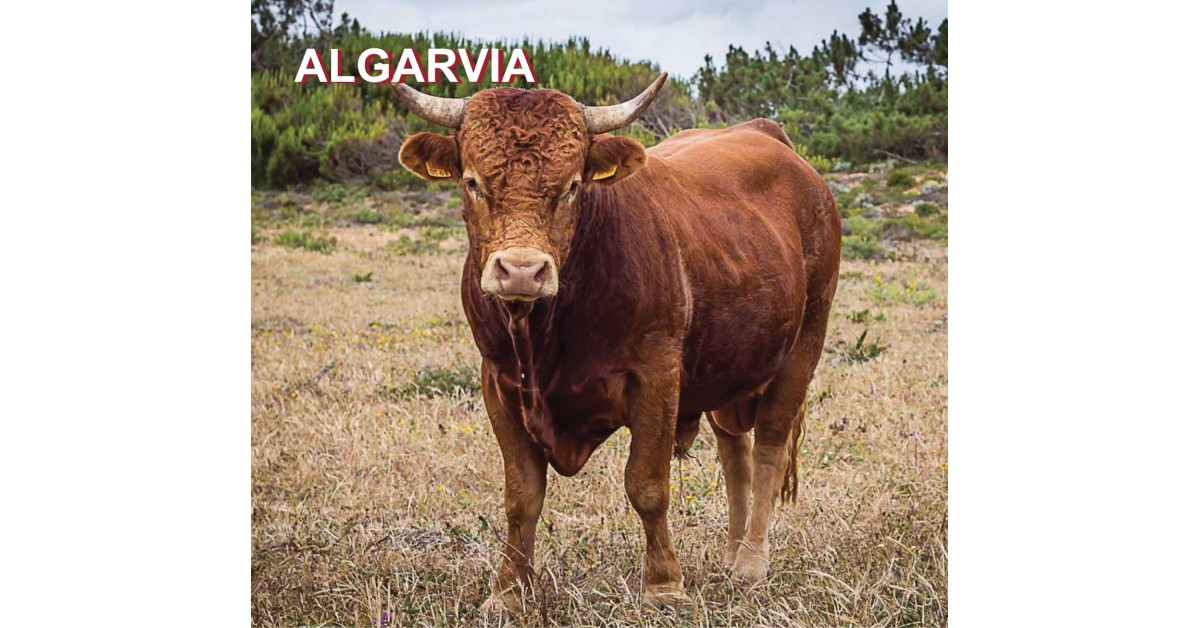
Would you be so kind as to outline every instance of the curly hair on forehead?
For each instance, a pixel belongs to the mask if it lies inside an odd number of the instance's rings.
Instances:
[[[538,196],[554,193],[556,187],[573,171],[583,169],[586,130],[580,106],[566,94],[552,90],[528,90],[501,88],[479,92],[468,101],[468,112],[459,136],[464,152],[476,170],[492,187],[493,193],[501,198],[511,191],[530,196]]]

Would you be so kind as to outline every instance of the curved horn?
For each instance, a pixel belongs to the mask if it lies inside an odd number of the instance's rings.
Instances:
[[[458,99],[437,97],[424,94],[400,82],[394,82],[390,84],[397,97],[413,113],[425,120],[438,125],[450,128],[457,128],[461,125],[466,109],[466,99]]]
[[[603,133],[624,127],[632,123],[653,101],[667,79],[667,72],[662,72],[656,80],[638,96],[628,101],[617,105],[594,107],[583,107],[583,113],[588,132],[594,134]]]

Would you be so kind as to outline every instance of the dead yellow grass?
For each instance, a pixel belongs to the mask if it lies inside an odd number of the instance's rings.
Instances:
[[[404,387],[417,375],[478,369],[478,358],[459,305],[460,254],[400,256],[383,249],[392,236],[368,226],[338,229],[339,250],[327,255],[260,244],[253,250],[252,614],[258,625],[454,625],[479,621],[476,613],[500,558],[503,478],[499,451],[476,393],[418,394]],[[527,613],[512,618],[517,625],[940,625],[946,622],[947,385],[946,268],[944,248],[912,250],[909,262],[845,262],[825,354],[812,387],[798,503],[782,508],[773,523],[772,576],[751,590],[733,585],[720,565],[727,510],[712,434],[704,427],[689,459],[675,463],[671,524],[695,608],[682,616],[648,613],[637,606],[643,535],[623,492],[622,471],[629,443],[623,430],[603,445],[577,478],[551,477],[538,543],[539,595]],[[879,357],[860,363],[844,357],[863,332],[889,347]],[[350,274],[374,271],[372,283],[354,283]]]

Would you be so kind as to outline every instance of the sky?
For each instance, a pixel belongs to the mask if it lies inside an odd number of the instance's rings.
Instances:
[[[835,29],[856,38],[859,31],[857,15],[868,7],[881,15],[889,2],[876,0],[847,1],[843,0],[744,1],[726,0],[581,0],[577,1],[523,0],[502,3],[473,0],[426,0],[419,2],[395,0],[335,0],[335,16],[345,12],[370,31],[453,31],[474,39],[519,39],[525,36],[560,41],[572,35],[588,36],[593,46],[607,48],[619,58],[654,61],[674,76],[689,78],[702,66],[707,53],[721,66],[729,45],[740,45],[748,51],[762,48],[766,42],[784,51],[790,44],[806,55]],[[947,15],[946,0],[896,0],[905,17],[924,17],[934,30]]]

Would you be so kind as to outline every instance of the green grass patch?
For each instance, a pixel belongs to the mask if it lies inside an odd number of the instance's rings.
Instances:
[[[442,396],[474,395],[480,392],[480,375],[476,369],[468,368],[446,369],[426,367],[406,375],[393,368],[391,380],[377,385],[377,392],[384,395],[409,399],[430,398]]]
[[[435,225],[427,225],[419,228],[415,237],[406,234],[389,244],[387,248],[390,252],[402,255],[418,255],[440,253],[456,253],[462,250],[461,244],[453,247],[443,247],[442,243],[451,239],[461,241],[465,239],[465,229]]]
[[[336,246],[336,237],[317,235],[307,231],[302,232],[291,229],[287,229],[276,236],[274,244],[288,248],[307,250],[322,253],[332,252]]]
[[[905,282],[891,281],[885,281],[877,275],[874,284],[866,288],[866,294],[875,301],[882,304],[893,304],[902,303],[914,305],[920,307],[937,301],[940,295],[925,283],[910,280]]]
[[[384,216],[380,213],[372,209],[363,209],[356,212],[352,215],[352,220],[359,224],[378,224],[384,221]]]

